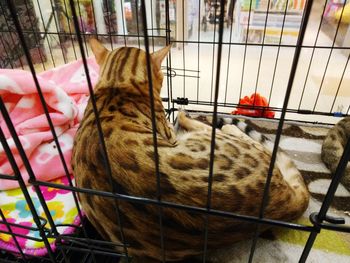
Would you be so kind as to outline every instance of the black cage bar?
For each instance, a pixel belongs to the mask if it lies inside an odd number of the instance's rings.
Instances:
[[[271,179],[285,120],[303,119],[299,116],[306,117],[307,122],[323,122],[312,120],[316,116],[329,117],[324,122],[334,122],[336,116],[349,115],[350,103],[342,100],[339,94],[345,91],[344,84],[350,56],[350,48],[345,42],[339,45],[339,37],[343,34],[341,20],[345,11],[340,11],[340,20],[335,22],[334,35],[327,41],[320,40],[328,1],[324,1],[317,25],[316,35],[310,42],[309,34],[310,17],[316,1],[307,0],[299,13],[292,13],[300,20],[296,25],[297,38],[286,41],[284,32],[289,30],[286,25],[290,16],[288,6],[291,0],[286,0],[285,5],[278,13],[281,18],[279,32],[273,41],[269,31],[270,17],[277,14],[268,9],[257,9],[255,1],[234,0],[230,1],[198,1],[198,16],[188,28],[186,1],[160,1],[165,5],[153,5],[153,1],[141,0],[127,1],[132,18],[127,18],[122,1],[103,1],[104,14],[97,14],[92,1],[84,7],[82,1],[54,1],[10,0],[0,2],[1,13],[0,64],[3,68],[21,68],[30,70],[57,150],[68,181],[68,186],[38,180],[32,169],[2,97],[0,105],[2,119],[9,131],[35,191],[44,210],[45,217],[38,215],[31,197],[28,192],[18,165],[1,128],[0,141],[15,175],[0,174],[0,179],[17,181],[28,205],[36,227],[29,229],[38,232],[38,236],[30,239],[43,242],[48,252],[46,256],[29,256],[22,251],[18,239],[26,236],[15,233],[10,227],[27,228],[7,221],[0,206],[0,225],[5,226],[0,233],[11,235],[19,252],[13,255],[7,252],[0,253],[0,261],[9,262],[113,262],[121,258],[128,262],[133,262],[128,252],[128,240],[124,239],[123,226],[118,205],[121,200],[133,203],[154,206],[158,208],[160,238],[159,243],[164,263],[167,251],[163,229],[163,209],[168,208],[188,211],[205,215],[205,227],[203,231],[203,262],[207,262],[208,220],[209,215],[254,223],[256,227],[248,262],[253,262],[260,225],[267,225],[308,232],[309,238],[301,255],[296,255],[301,263],[306,261],[318,234],[323,229],[350,233],[350,227],[341,225],[344,220],[326,215],[350,158],[350,139],[346,145],[342,157],[321,208],[310,215],[311,226],[264,218],[264,210],[268,202]],[[213,125],[211,136],[210,159],[208,173],[208,200],[205,208],[191,206],[163,201],[157,139],[157,124],[154,108],[150,52],[166,44],[173,44],[173,48],[166,60],[164,88],[166,92],[162,95],[168,118],[174,120],[178,108],[186,105],[187,110],[210,113],[214,125],[220,114],[227,113],[234,106],[264,111],[271,110],[275,112],[278,125],[273,150],[258,217],[249,216],[212,209],[211,202],[216,131]],[[112,179],[110,161],[107,151],[95,99],[87,61],[90,52],[86,41],[92,36],[102,40],[110,49],[130,45],[145,49],[149,86],[155,164],[156,172],[154,179],[157,188],[156,199],[124,195]],[[55,67],[81,58],[83,64],[96,122],[106,173],[110,180],[110,192],[76,187],[71,179],[65,159],[38,80],[38,73],[51,67]],[[122,241],[118,243],[103,241],[84,216],[79,204],[77,192],[113,199]],[[57,229],[65,224],[56,226],[39,187],[49,187],[71,191],[81,222],[81,226],[73,226],[76,234],[68,235],[60,234]],[[258,93],[262,75],[267,74],[264,68],[270,67],[270,87],[266,94],[269,107],[254,105],[249,107],[240,104],[239,100],[247,90],[247,78],[252,79],[252,91]],[[342,56],[343,66],[337,77],[336,90],[327,106],[322,100],[322,93],[327,87],[328,71],[335,56]],[[328,52],[316,92],[308,85],[312,78],[312,71],[324,52]],[[252,16],[263,16],[260,35],[254,35]],[[257,68],[252,74],[248,69],[250,56],[257,54],[255,64]],[[209,92],[204,96],[201,86],[206,73],[211,81],[207,84]],[[285,84],[283,91],[283,99],[276,99],[274,94],[281,83]],[[92,7],[90,22],[86,25],[82,19],[84,12]],[[241,30],[233,33],[243,15],[248,21]],[[265,66],[264,56],[269,56],[275,52],[272,66]],[[48,241],[49,237],[56,239],[57,249],[54,253]],[[286,56],[287,52],[292,51],[287,65],[281,64],[281,57]],[[278,77],[281,67],[288,68],[286,77]],[[212,53],[208,61],[203,62],[201,52]],[[300,61],[309,55],[306,68],[301,68]],[[194,63],[186,58],[194,51],[197,55]],[[314,101],[305,104],[305,98],[314,94]],[[115,23],[116,9],[123,10],[119,14],[119,23]],[[51,13],[45,22],[44,7]],[[238,68],[242,71],[233,76],[231,71]],[[29,15],[28,21],[18,14]],[[295,94],[296,85],[303,87]],[[258,41],[253,42],[252,37],[261,37]],[[267,0],[267,7],[271,6],[273,1]],[[214,34],[207,34],[210,26]],[[115,252],[117,247],[122,248],[120,253]],[[246,9],[239,11],[244,2]],[[243,56],[238,61],[234,61],[235,57]],[[197,27],[197,34],[190,34]],[[102,18],[104,29],[100,30]],[[203,64],[208,70],[203,73]],[[348,3],[344,0],[343,7]]]

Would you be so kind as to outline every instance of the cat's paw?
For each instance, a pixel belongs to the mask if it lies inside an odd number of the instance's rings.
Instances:
[[[189,117],[189,116],[188,112],[182,109],[180,110],[179,110],[176,121],[174,122],[178,124],[178,126],[182,127],[186,126],[184,125],[186,121]]]
[[[184,109],[179,109],[178,112],[178,117],[180,114],[181,117],[185,117],[190,118],[190,116],[188,112]]]
[[[174,130],[176,133],[184,129],[186,121],[187,120],[189,115],[188,114],[185,110],[181,109],[178,112],[177,116],[174,122]]]
[[[221,129],[222,132],[228,134],[238,137],[243,137],[245,135],[237,126],[228,124],[225,124]]]

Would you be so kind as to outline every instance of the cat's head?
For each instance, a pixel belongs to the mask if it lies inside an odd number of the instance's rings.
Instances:
[[[100,71],[99,82],[104,83],[108,86],[112,85],[121,87],[126,86],[133,81],[140,83],[144,83],[148,81],[146,56],[146,52],[140,49],[132,47],[123,47],[110,51],[103,46],[97,39],[90,39],[90,46],[95,56],[96,61],[100,66]],[[169,45],[165,47],[151,54],[150,54],[152,74],[152,80],[154,91],[155,89],[159,95],[163,79],[163,74],[161,70],[161,63],[167,55],[172,45]]]

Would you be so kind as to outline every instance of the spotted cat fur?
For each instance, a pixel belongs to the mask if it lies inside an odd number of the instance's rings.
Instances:
[[[94,89],[97,108],[107,150],[113,184],[119,194],[150,198],[157,200],[157,187],[149,91],[149,81],[147,77],[146,53],[138,48],[122,47],[109,52],[98,40],[91,40],[90,45],[100,66],[99,80]],[[166,119],[160,95],[163,78],[160,65],[170,49],[170,45],[150,55],[156,123],[156,135],[158,147],[161,201],[194,206],[206,209],[207,205],[209,157],[211,138],[211,126],[189,119],[183,111],[178,114],[179,125],[188,132],[177,134]],[[216,133],[215,156],[211,203],[211,208],[251,216],[258,215],[267,173],[272,153],[260,143],[232,129],[232,125],[225,125]],[[129,255],[144,263],[161,262],[163,256],[160,244],[159,207],[121,200],[117,203],[111,198],[90,194],[78,193],[85,214],[104,239],[115,242],[122,242],[121,227],[118,222],[115,206],[118,205],[122,228]],[[75,138],[71,163],[77,186],[83,188],[109,192],[113,190],[105,166],[105,161],[96,126],[96,120],[90,99]],[[162,211],[165,252],[164,256],[167,262],[188,260],[193,263],[190,258],[201,254],[203,250],[205,215],[174,208],[163,208]],[[309,194],[302,178],[292,162],[282,168],[277,164],[273,172],[269,194],[269,200],[265,212],[267,218],[290,221],[302,215],[308,205]],[[227,246],[237,241],[249,238],[256,228],[252,223],[215,216],[208,216],[208,249],[213,250]],[[265,230],[269,226],[262,226],[260,230]],[[286,174],[283,169],[292,171]]]
[[[322,145],[322,149],[321,156],[323,161],[333,174],[334,174],[344,151],[345,146],[350,137],[350,116],[348,116],[339,121],[334,127],[330,129],[325,138]],[[350,163],[348,163],[344,173],[340,182],[350,191]]]

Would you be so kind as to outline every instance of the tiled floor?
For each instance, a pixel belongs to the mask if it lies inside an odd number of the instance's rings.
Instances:
[[[310,46],[316,45],[329,48],[304,48],[301,53],[289,103],[288,108],[295,110],[299,109],[323,112],[348,111],[350,104],[350,73],[347,67],[349,51],[340,49],[330,49],[333,43],[332,33],[325,34],[324,30],[320,31],[317,40],[315,42],[323,7],[315,1],[303,45]],[[238,103],[240,97],[251,94],[256,91],[268,98],[271,106],[281,108],[283,103],[289,77],[295,49],[291,47],[277,47],[265,46],[262,51],[261,46],[224,45],[222,52],[219,93],[218,101],[224,103]],[[215,38],[212,30],[200,33],[200,40],[208,43],[179,45],[171,50],[171,65],[177,75],[172,78],[172,97],[186,97],[194,101],[212,102],[213,98],[215,83],[217,55],[217,47],[210,44]],[[312,121],[333,122],[338,119],[323,116],[292,114],[286,116],[291,119],[299,119]],[[56,66],[64,63],[63,54],[57,42],[51,41],[53,56]],[[80,56],[78,45],[74,41],[74,50],[71,43],[66,43],[67,49],[67,61],[75,60],[75,53]],[[187,108],[212,111],[212,107],[191,105]],[[230,31],[225,27],[224,36],[224,42],[229,42]],[[220,107],[219,110],[223,112],[231,112],[233,107]],[[198,41],[198,33],[188,40],[193,41]],[[53,67],[49,54],[50,61],[45,63],[47,68]],[[42,65],[36,65],[38,72],[43,70]],[[167,97],[167,88],[163,88],[162,94]],[[120,44],[116,43],[113,48],[124,45],[123,40]],[[240,42],[236,39],[232,38],[232,42]],[[218,39],[217,33],[214,41]],[[49,49],[46,41],[47,52]]]

